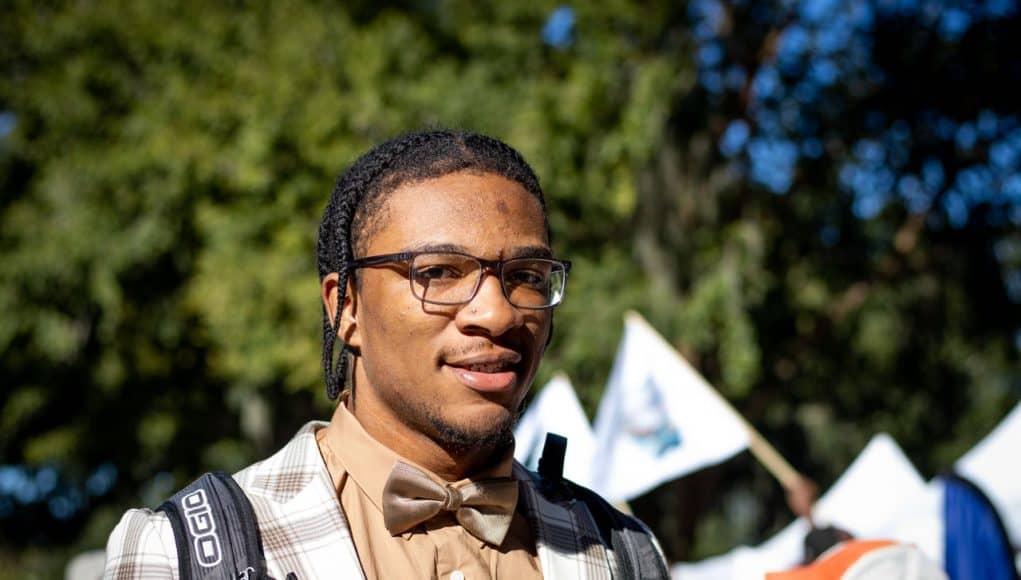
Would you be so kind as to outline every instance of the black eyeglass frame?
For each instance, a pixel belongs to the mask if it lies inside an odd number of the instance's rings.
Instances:
[[[572,265],[570,261],[543,257],[518,257],[501,260],[488,260],[462,252],[450,251],[422,250],[378,255],[359,258],[347,262],[344,267],[350,271],[362,268],[402,262],[408,262],[408,270],[407,274],[412,295],[426,303],[447,306],[463,305],[473,301],[481,285],[486,270],[492,271],[499,280],[502,293],[511,305],[517,308],[532,310],[545,310],[550,309],[562,303],[566,290],[567,277]],[[467,300],[456,302],[441,302],[419,297],[414,290],[414,277],[411,271],[411,265],[416,257],[428,254],[437,254],[456,255],[475,260],[482,266],[474,288]],[[564,285],[560,300],[555,303],[543,306],[522,306],[513,303],[508,295],[506,283],[503,277],[505,264],[523,260],[538,260],[552,263],[561,266],[564,272]]]

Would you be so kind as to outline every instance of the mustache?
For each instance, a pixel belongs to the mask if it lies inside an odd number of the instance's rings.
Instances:
[[[523,348],[518,345],[503,344],[490,340],[480,339],[472,342],[454,347],[445,348],[440,353],[442,358],[466,357],[478,354],[491,352],[495,349],[504,350],[511,350],[524,357],[527,349]]]

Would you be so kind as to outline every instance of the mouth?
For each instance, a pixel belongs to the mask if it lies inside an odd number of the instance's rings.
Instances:
[[[510,391],[517,385],[519,368],[522,358],[520,354],[511,351],[497,353],[481,354],[452,360],[448,360],[443,363],[452,373],[457,380],[467,387],[480,392],[491,393]]]

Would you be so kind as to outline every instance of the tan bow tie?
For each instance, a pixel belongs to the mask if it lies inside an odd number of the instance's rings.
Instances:
[[[442,485],[432,480],[420,470],[408,464],[397,461],[383,489],[382,506],[385,526],[392,535],[400,534],[446,510],[453,512],[456,519],[467,531],[477,538],[495,546],[501,544],[509,528],[518,496],[518,482],[510,478],[500,478],[474,481],[462,486]]]

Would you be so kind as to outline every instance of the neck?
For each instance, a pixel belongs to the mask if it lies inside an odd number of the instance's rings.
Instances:
[[[341,406],[346,406],[347,410],[356,418],[363,429],[375,440],[401,456],[428,470],[444,480],[451,482],[467,478],[488,468],[504,457],[505,450],[482,444],[471,447],[445,445],[438,441],[439,437],[433,437],[410,425],[394,414],[389,407],[374,400],[370,389],[359,390],[357,404],[351,399],[342,400],[334,414],[332,422],[336,421]]]

